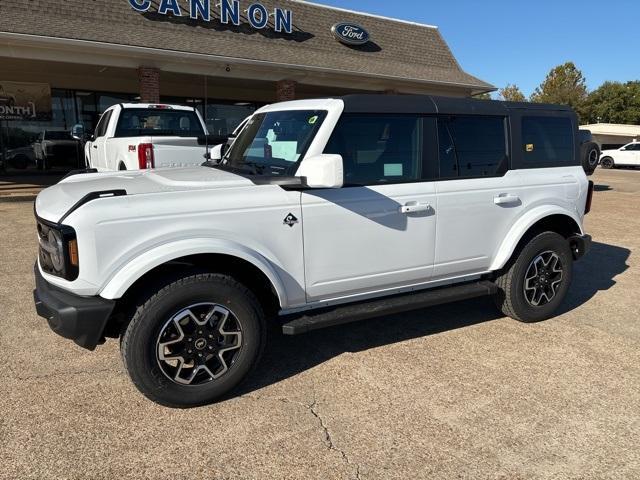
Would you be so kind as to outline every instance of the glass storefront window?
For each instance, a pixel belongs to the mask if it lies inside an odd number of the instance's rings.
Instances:
[[[61,171],[84,167],[83,148],[81,144],[70,137],[70,130],[76,124],[81,123],[87,132],[93,132],[102,113],[112,105],[139,101],[138,95],[134,93],[121,93],[58,89],[52,88],[52,119],[48,121],[0,121],[0,172],[15,173],[37,169]],[[198,110],[205,120],[209,134],[228,135],[247,117],[254,113],[260,105],[249,102],[223,101],[212,99],[206,101],[206,116],[205,114],[205,98],[173,97],[162,97],[160,102],[165,103],[191,106]]]

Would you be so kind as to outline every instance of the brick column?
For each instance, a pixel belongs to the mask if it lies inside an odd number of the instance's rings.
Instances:
[[[277,82],[276,87],[276,102],[284,101],[295,100],[296,96],[296,88],[297,82],[290,80],[282,80]]]
[[[140,96],[140,103],[160,103],[160,71],[156,68],[142,66],[138,68],[138,73]]]

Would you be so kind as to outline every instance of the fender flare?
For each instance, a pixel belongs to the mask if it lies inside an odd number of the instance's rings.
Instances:
[[[137,257],[120,268],[108,281],[98,294],[105,299],[120,299],[132,285],[144,275],[159,266],[173,260],[187,256],[202,254],[219,254],[231,256],[247,261],[257,268],[268,278],[275,290],[281,306],[287,306],[286,290],[283,283],[272,264],[260,253],[232,240],[204,238],[180,240],[159,245]]]
[[[543,205],[535,208],[529,211],[515,222],[501,244],[494,258],[490,268],[491,271],[496,271],[504,267],[504,266],[511,257],[521,239],[534,224],[547,217],[554,215],[562,215],[567,217],[574,221],[578,226],[580,235],[584,233],[582,227],[582,222],[576,213],[557,205]]]

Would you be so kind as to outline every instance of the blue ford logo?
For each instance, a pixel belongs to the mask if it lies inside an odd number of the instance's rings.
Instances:
[[[368,31],[356,24],[352,23],[348,23],[340,23],[333,25],[331,31],[338,41],[350,45],[362,45],[367,43],[370,39]]]

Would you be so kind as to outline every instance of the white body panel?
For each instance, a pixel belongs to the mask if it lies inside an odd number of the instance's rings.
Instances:
[[[581,231],[588,181],[581,166],[508,171],[503,177],[407,183],[362,187],[289,191],[272,184],[260,185],[248,178],[223,170],[204,167],[75,175],[41,192],[36,202],[36,214],[56,223],[85,193],[124,188],[128,195],[94,200],[70,213],[63,223],[76,229],[80,262],[79,278],[72,282],[44,273],[49,282],[78,294],[117,299],[141,276],[169,260],[196,254],[227,254],[249,262],[266,274],[278,296],[283,312],[300,310],[471,279],[503,267],[527,229],[546,216],[559,214],[572,219]],[[341,100],[326,99],[292,102],[264,107],[256,113],[280,110],[324,110],[328,112],[299,167],[299,172],[314,170],[304,163],[318,161],[345,106]]]
[[[618,149],[612,150],[603,150],[601,153],[601,158],[608,157],[613,158],[615,166],[640,166],[640,142],[635,142],[626,145]]]
[[[111,106],[103,115],[110,111],[111,116],[104,136],[100,136],[87,143],[85,147],[85,155],[88,167],[95,168],[99,171],[139,170],[138,149],[140,144],[153,144],[155,168],[170,168],[196,166],[201,165],[205,160],[206,146],[198,144],[197,137],[159,136],[115,137],[115,133],[118,120],[123,109],[132,108],[146,108],[153,110],[149,104],[125,104]],[[175,105],[170,105],[171,110],[194,112],[193,108]],[[200,114],[195,110],[203,135],[207,132]]]

